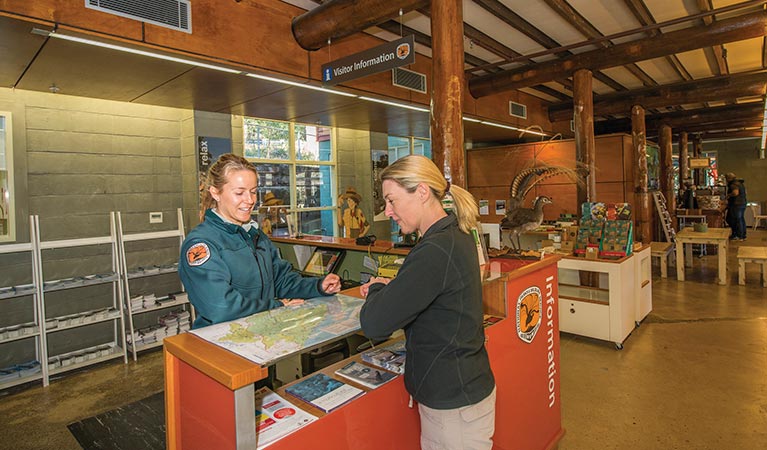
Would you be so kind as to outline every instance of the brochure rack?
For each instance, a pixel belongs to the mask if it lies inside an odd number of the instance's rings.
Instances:
[[[128,268],[126,243],[175,239],[178,243],[178,255],[185,236],[182,211],[179,207],[177,211],[177,228],[173,230],[128,234],[124,234],[122,216],[120,212],[117,213],[117,221],[120,251],[120,263],[125,296],[125,305],[124,309],[127,321],[125,345],[136,361],[138,351],[157,347],[162,345],[164,337],[174,335],[187,330],[194,319],[194,315],[187,296],[180,282],[177,283],[178,289],[173,293],[164,292],[160,295],[153,293],[147,295],[135,296],[131,292],[131,281],[141,278],[158,276],[178,272],[178,263],[135,267]],[[159,319],[162,323],[140,329],[135,324],[136,316],[162,310],[172,313]],[[147,335],[146,339],[139,338],[140,335]],[[180,311],[182,314],[174,314],[173,311]]]
[[[45,241],[40,240],[39,216],[33,216],[36,268],[37,286],[39,300],[40,317],[45,319],[40,324],[43,353],[43,384],[47,387],[50,376],[116,358],[122,356],[127,363],[127,355],[123,346],[124,336],[122,301],[123,290],[118,255],[119,251],[116,231],[115,212],[110,212],[110,235],[100,237]],[[105,267],[103,272],[53,280],[45,280],[46,260],[52,261],[58,250],[82,247],[103,247],[108,246],[111,259],[111,267]],[[102,302],[98,307],[86,310],[79,310],[63,315],[49,316],[46,311],[50,305],[46,305],[46,293],[69,289],[86,290],[101,284],[111,284],[112,290],[111,301]],[[108,342],[93,343],[75,350],[51,355],[50,344],[59,334],[71,329],[96,325],[103,322],[111,322],[113,326],[112,338]]]
[[[34,344],[34,349],[24,353],[30,354],[34,353],[34,361],[27,358],[3,359],[0,363],[0,390],[29,382],[47,378],[47,367],[41,366],[40,362],[45,354],[45,343],[41,330],[42,316],[38,307],[40,294],[38,287],[37,276],[36,242],[0,245],[0,254],[15,254],[22,258],[25,254],[30,260],[30,283],[12,286],[0,286],[0,303],[7,301],[31,302],[32,318],[19,323],[3,324],[0,328],[0,352],[4,353],[3,348],[9,345],[19,345],[27,349],[30,344]],[[34,222],[30,216],[30,237],[35,235]]]

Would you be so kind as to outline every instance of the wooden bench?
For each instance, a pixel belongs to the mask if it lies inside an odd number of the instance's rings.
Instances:
[[[755,247],[743,246],[738,248],[737,257],[738,261],[739,285],[745,285],[745,264],[750,263],[761,264],[761,270],[762,286],[767,288],[767,247]]]
[[[674,251],[674,244],[670,242],[651,242],[651,259],[656,257],[660,259],[661,278],[667,278],[669,256],[670,257]],[[673,257],[672,259],[672,265],[673,263]]]

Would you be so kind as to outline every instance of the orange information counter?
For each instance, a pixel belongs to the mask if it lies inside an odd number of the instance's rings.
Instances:
[[[485,328],[487,347],[497,386],[495,449],[552,449],[562,436],[559,385],[559,345],[557,291],[557,257],[549,257],[541,261],[495,260],[486,266],[483,290],[485,313],[505,318]],[[235,449],[254,448],[257,438],[255,428],[254,382],[266,376],[266,369],[189,333],[165,339],[167,445],[169,449]],[[366,393],[346,405],[326,414],[284,393],[284,387],[277,390],[286,399],[320,418],[271,445],[269,449],[418,449],[420,430],[417,408],[408,406],[409,398],[401,376],[375,390],[365,389]],[[329,376],[347,360],[321,370]],[[355,289],[346,293],[354,296]]]

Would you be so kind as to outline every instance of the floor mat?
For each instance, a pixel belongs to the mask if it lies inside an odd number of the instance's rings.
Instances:
[[[165,440],[164,391],[125,406],[67,425],[70,431],[84,450],[99,449],[130,450],[140,449],[145,450],[162,450],[166,449]]]

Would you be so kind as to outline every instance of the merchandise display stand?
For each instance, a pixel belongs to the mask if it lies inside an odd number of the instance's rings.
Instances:
[[[194,320],[194,312],[184,291],[183,287],[179,282],[180,294],[173,298],[166,295],[159,297],[150,305],[140,308],[133,308],[130,282],[135,279],[155,276],[178,272],[178,265],[156,266],[145,268],[136,268],[128,269],[125,243],[157,240],[175,238],[178,242],[179,253],[185,237],[182,212],[180,207],[177,211],[178,228],[174,230],[129,234],[123,234],[123,223],[121,213],[117,211],[117,221],[119,241],[121,269],[125,291],[125,314],[127,318],[126,339],[125,343],[126,349],[130,351],[135,362],[138,351],[157,347],[162,345],[162,338],[158,338],[155,342],[146,344],[134,345],[137,341],[138,331],[134,325],[134,316],[160,310],[170,310],[174,308],[189,312],[190,316],[184,329],[188,329],[189,324]]]
[[[494,448],[503,449],[521,448],[542,450],[552,448],[562,436],[559,388],[559,337],[556,313],[557,290],[556,271],[557,256],[525,264],[506,274],[489,274],[483,286],[485,312],[505,318],[487,327],[485,331],[488,352],[496,380],[497,392],[496,424]],[[215,448],[220,449],[254,448],[257,441],[252,383],[267,376],[267,369],[187,333],[165,339],[167,449]],[[291,398],[295,404],[320,418],[269,446],[273,450],[302,448],[325,449],[393,448],[414,450],[419,448],[420,427],[417,409],[408,407],[409,397],[404,387],[402,376],[374,390],[365,389],[365,394],[326,415]],[[543,295],[537,333],[528,344],[517,336],[517,299],[537,288]],[[334,369],[351,360],[347,359],[323,370],[330,376]],[[358,290],[344,291],[351,296]],[[277,389],[282,396],[285,389]]]

